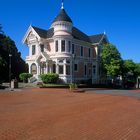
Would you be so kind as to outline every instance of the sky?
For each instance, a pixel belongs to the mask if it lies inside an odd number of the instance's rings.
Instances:
[[[75,26],[88,35],[92,35],[102,33],[105,31],[107,35],[110,42],[116,46],[121,54],[123,59],[133,59],[135,63],[140,63],[140,42],[139,44],[140,38],[140,0],[64,0],[64,7],[66,11],[73,21],[74,25]],[[44,29],[48,29],[51,25],[52,22],[59,12],[61,5],[61,0],[0,0],[0,24],[2,24],[4,32],[14,40],[16,44],[18,49],[21,52],[23,60],[28,54],[28,48],[26,45],[22,44],[22,40],[30,24]]]

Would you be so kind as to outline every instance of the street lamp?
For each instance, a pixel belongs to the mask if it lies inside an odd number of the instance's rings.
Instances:
[[[9,54],[9,87],[11,87],[11,60],[12,54]]]

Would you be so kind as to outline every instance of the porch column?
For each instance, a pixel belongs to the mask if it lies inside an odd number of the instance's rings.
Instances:
[[[59,74],[59,66],[57,62],[56,65],[56,73]]]
[[[73,64],[73,60],[71,60],[70,67],[70,71],[71,79],[71,83],[73,83],[73,70],[74,72]]]
[[[31,75],[31,64],[28,64],[28,71]]]
[[[40,75],[40,66],[41,65],[37,64],[37,75]]]
[[[46,63],[46,74],[48,74],[48,63]]]
[[[50,67],[50,73],[52,73],[52,65],[50,65],[49,69]]]
[[[64,75],[66,75],[66,64],[64,64]]]

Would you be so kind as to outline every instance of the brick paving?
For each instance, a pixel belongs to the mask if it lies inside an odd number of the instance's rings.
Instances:
[[[67,89],[27,89],[22,91],[8,92],[9,91],[4,92],[0,91],[0,140],[140,140],[140,102],[139,98],[135,98],[120,96],[114,96],[106,94],[97,94],[92,90],[93,94],[81,93],[69,93]]]

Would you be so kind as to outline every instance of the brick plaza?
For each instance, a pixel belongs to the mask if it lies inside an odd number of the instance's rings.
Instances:
[[[13,92],[5,91],[0,91],[0,140],[140,140],[140,98],[136,98],[124,96],[115,96],[108,94],[96,94],[96,91],[82,93],[71,93],[66,89],[27,89],[25,90],[17,91]],[[140,94],[139,91],[135,93]]]

